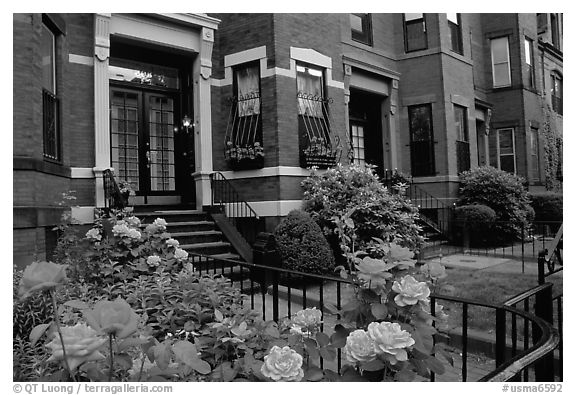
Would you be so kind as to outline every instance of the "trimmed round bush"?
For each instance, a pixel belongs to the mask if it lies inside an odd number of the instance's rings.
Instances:
[[[531,205],[534,210],[535,214],[534,220],[538,222],[556,221],[563,222],[563,195],[559,193],[549,192],[545,192],[543,193],[534,193],[530,195],[532,201]]]
[[[491,234],[493,230],[496,214],[494,210],[487,206],[478,204],[479,205],[470,205],[460,206],[455,209],[455,217],[457,221],[455,232],[455,241],[462,242],[466,231],[470,238],[470,246],[480,246],[489,244],[492,240]]]
[[[293,210],[280,223],[275,230],[276,243],[282,259],[282,267],[288,269],[307,273],[320,274],[328,273],[333,271],[335,264],[333,253],[318,224],[306,212],[299,210]]]
[[[522,228],[529,226],[530,204],[528,193],[524,185],[524,178],[490,166],[481,166],[460,174],[461,184],[459,206],[478,204],[487,206],[494,210],[496,217],[494,231],[501,242],[521,238]]]
[[[455,214],[456,218],[460,221],[465,221],[469,223],[486,223],[493,224],[496,218],[496,214],[494,210],[489,207],[485,205],[477,204],[472,205],[468,205],[460,206],[455,209]]]

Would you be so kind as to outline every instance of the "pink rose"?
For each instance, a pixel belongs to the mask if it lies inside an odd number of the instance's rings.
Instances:
[[[347,360],[353,363],[362,362],[366,362],[374,360],[376,356],[375,344],[366,331],[359,329],[349,334],[346,340],[346,344],[344,348],[344,352]]]
[[[50,262],[43,261],[39,262],[34,262],[25,268],[19,287],[19,297],[24,298],[36,291],[53,288],[65,281],[66,277],[66,269],[68,265],[61,265]]]
[[[276,381],[290,382],[291,381],[301,381],[304,375],[302,364],[303,361],[302,356],[288,346],[281,348],[277,346],[273,346],[268,355],[264,357],[264,362],[261,368],[261,372],[264,376]]]
[[[124,300],[119,297],[115,301],[102,300],[97,302],[92,310],[84,311],[83,315],[85,319],[91,327],[100,332],[108,334],[113,334],[118,338],[124,338],[129,336],[136,332],[139,316],[134,312],[129,304]]]
[[[405,348],[412,346],[415,342],[414,340],[408,332],[402,329],[398,323],[382,322],[381,323],[371,322],[368,327],[367,332],[369,336],[374,342],[374,348],[377,354],[385,353],[392,364],[396,364],[397,361],[407,361],[407,353]]]
[[[407,275],[402,278],[400,282],[395,281],[391,289],[399,294],[394,299],[397,305],[401,307],[409,305],[414,305],[418,303],[418,301],[427,302],[430,294],[430,290],[425,282],[418,282],[414,277]]]

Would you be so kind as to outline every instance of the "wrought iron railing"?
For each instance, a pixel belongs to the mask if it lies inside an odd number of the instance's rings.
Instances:
[[[299,119],[299,125],[301,156],[301,163],[303,167],[313,167],[325,168],[333,166],[340,161],[342,150],[340,138],[334,129],[335,125],[330,115],[329,106],[333,101],[333,99],[310,94],[303,92],[298,92],[297,96]],[[348,149],[352,151],[351,141]]]
[[[103,176],[105,209],[122,209],[128,205],[128,197],[122,194],[111,169],[107,169],[103,171]]]
[[[429,193],[412,182],[407,189],[406,194],[413,204],[417,205],[419,209],[419,215],[421,220],[440,234],[445,238],[448,239],[450,235],[451,226],[454,216],[454,206],[445,203]]]
[[[455,306],[450,308],[452,313],[456,309],[461,312],[461,330],[450,332],[450,344],[457,346],[462,361],[458,372],[463,381],[508,381],[527,370],[531,371],[529,376],[553,381],[553,377],[543,376],[550,373],[550,369],[544,370],[540,361],[552,354],[559,341],[557,332],[549,323],[529,312],[510,306],[487,303],[457,297],[432,294],[430,303],[432,315],[436,315],[435,306],[438,301]],[[233,260],[222,259],[191,253],[190,258],[195,269],[200,273],[220,274],[229,278],[233,285],[239,288],[248,297],[245,301],[253,310],[261,312],[264,320],[271,319],[275,321],[290,317],[302,308],[315,307],[321,311],[323,326],[321,330],[329,332],[331,324],[335,324],[341,318],[339,314],[331,311],[333,306],[339,311],[350,295],[348,288],[350,281],[339,277],[318,275]],[[508,325],[507,317],[514,316],[528,323],[532,329],[529,334],[530,338],[526,345],[514,355],[503,354],[505,359],[498,359],[492,372],[483,376],[473,369],[469,369],[473,356],[471,349],[473,341],[470,326],[470,315],[478,308],[488,309],[499,326],[498,333],[499,340],[495,337],[494,342],[502,346],[502,339],[509,339],[513,337],[512,331],[518,330],[517,326]],[[339,349],[336,362],[320,360],[321,366],[340,372],[344,361]],[[428,379],[435,382],[437,378],[432,373]]]
[[[47,90],[43,89],[42,93],[43,105],[42,111],[43,117],[43,137],[44,149],[43,153],[46,158],[54,160],[60,160],[59,121],[58,117],[59,115],[59,101],[57,97]]]
[[[261,126],[261,98],[259,92],[252,92],[245,95],[229,98],[230,105],[230,109],[224,142],[225,158],[231,162],[232,166],[241,161],[262,161],[264,154]]]
[[[218,208],[220,212],[224,213],[230,222],[242,236],[250,245],[255,241],[257,232],[257,222],[260,218],[253,208],[247,203],[235,189],[230,181],[226,179],[224,175],[220,172],[215,172],[210,175],[211,185],[211,194],[212,206]]]

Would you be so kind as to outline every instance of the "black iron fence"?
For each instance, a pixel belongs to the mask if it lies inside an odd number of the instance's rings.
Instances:
[[[127,206],[128,202],[128,195],[122,194],[113,174],[112,170],[107,169],[103,171],[103,177],[105,205],[105,209],[121,209]]]
[[[545,381],[554,381],[553,373],[540,361],[548,361],[559,342],[558,332],[545,320],[528,311],[511,306],[480,302],[463,298],[441,295],[431,295],[431,313],[436,316],[436,302],[441,302],[451,306],[451,311],[459,312],[461,319],[461,327],[456,330],[451,330],[447,338],[437,337],[436,341],[448,341],[450,345],[457,348],[456,355],[461,354],[458,376],[461,381],[510,381],[527,371],[527,377]],[[246,302],[253,310],[261,311],[263,320],[279,320],[289,318],[299,310],[309,307],[317,307],[322,313],[323,331],[329,335],[334,323],[341,318],[339,314],[331,312],[331,305],[339,310],[353,293],[348,280],[337,277],[310,274],[256,264],[192,254],[190,256],[195,269],[201,273],[219,274],[225,276],[247,296]],[[486,309],[493,315],[495,331],[487,331],[494,336],[483,342],[497,346],[490,371],[480,371],[472,366],[472,348],[479,341],[471,333],[475,329],[470,327],[470,316],[474,309]],[[339,349],[336,362],[321,361],[321,367],[326,367],[339,372],[345,362]],[[513,354],[502,353],[499,347],[503,347],[508,340],[522,338],[522,347],[517,345]],[[515,319],[521,320],[530,327],[528,332],[521,333]],[[535,294],[547,296],[547,287],[543,287]],[[437,377],[432,373],[429,381],[436,381]]]

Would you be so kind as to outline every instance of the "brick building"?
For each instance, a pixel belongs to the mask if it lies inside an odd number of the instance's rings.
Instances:
[[[23,264],[34,257],[43,258],[55,239],[51,230],[61,217],[61,194],[72,189],[77,197],[72,213],[80,223],[92,222],[94,208],[104,206],[103,170],[114,167],[117,179],[126,179],[138,190],[132,204],[190,204],[199,209],[211,203],[210,173],[221,171],[273,230],[280,217],[301,205],[300,183],[313,165],[323,167],[351,161],[374,164],[379,175],[394,167],[413,177],[413,182],[447,204],[457,199],[459,171],[487,163],[526,177],[531,189],[542,188],[545,166],[541,132],[547,113],[556,133],[562,134],[562,14],[62,14],[14,14],[13,161],[14,205],[14,262]]]

